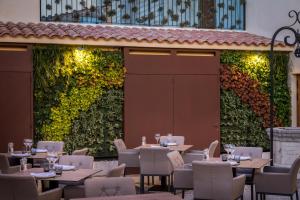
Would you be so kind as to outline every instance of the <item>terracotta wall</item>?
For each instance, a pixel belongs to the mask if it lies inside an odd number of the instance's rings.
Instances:
[[[7,143],[11,142],[15,143],[15,150],[22,150],[23,146],[23,138],[32,138],[33,128],[33,113],[32,76],[32,55],[30,46],[7,46],[0,43],[0,95],[1,93],[0,102],[0,152],[7,152]]]
[[[124,124],[125,130],[125,143],[130,147],[135,147],[141,144],[141,137],[146,135],[147,143],[155,143],[154,134],[159,133],[162,135],[169,133],[176,135],[184,135],[186,139],[186,144],[194,144],[196,149],[207,148],[210,142],[216,139],[220,140],[220,96],[219,67],[219,52],[208,52],[188,51],[174,50],[124,49],[125,61],[125,66],[127,70],[125,82],[125,120]]]

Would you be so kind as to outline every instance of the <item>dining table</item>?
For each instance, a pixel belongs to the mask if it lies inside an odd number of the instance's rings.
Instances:
[[[49,182],[49,189],[57,188],[59,184],[72,185],[76,185],[81,184],[85,181],[84,180],[92,176],[97,173],[98,173],[102,171],[102,169],[74,169],[76,170],[63,171],[61,175],[57,175],[53,177],[36,177],[36,180],[41,180],[39,181],[45,182],[45,181]],[[25,176],[31,175],[31,173],[42,173],[44,169],[42,168],[30,168],[25,171],[21,171],[14,174],[16,175]]]
[[[100,197],[92,197],[80,198],[76,198],[76,200],[181,200],[183,199],[178,196],[170,193],[163,192],[165,193],[157,193],[145,194],[127,195],[112,196]]]
[[[168,145],[165,147],[171,150],[171,151],[175,151],[175,150],[180,152],[182,153],[187,151],[193,147],[193,145]],[[135,148],[135,149],[148,148],[152,148],[163,147],[158,144],[144,144],[146,145],[142,145]]]

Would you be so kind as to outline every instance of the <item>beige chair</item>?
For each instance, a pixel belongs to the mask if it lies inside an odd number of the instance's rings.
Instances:
[[[167,181],[167,186],[170,187],[170,179],[172,172],[172,168],[171,164],[168,159],[167,154],[168,152],[169,154],[169,149],[164,147],[156,147],[154,148],[141,148],[140,151],[140,192],[144,194],[144,176],[155,176],[166,177]],[[164,180],[164,178],[161,179]]]
[[[125,172],[126,163],[125,165],[124,163],[110,170],[106,171],[100,172],[94,175],[93,177],[120,177],[124,176],[124,170]]]
[[[298,200],[299,199],[297,187],[297,176],[300,166],[300,157],[298,157],[293,163],[291,167],[289,168],[276,167],[266,166],[263,171],[262,173],[256,174],[254,179],[256,192],[256,199],[258,199],[258,194],[265,196],[266,195],[270,194],[275,195],[279,195],[290,196],[291,199],[293,199],[293,195],[296,194],[296,199]]]
[[[60,188],[55,189],[40,193],[39,193],[37,188],[36,181],[33,176],[8,175],[0,174],[0,199],[7,200],[60,200],[62,195],[62,189]]]
[[[183,136],[161,136],[160,139],[160,143],[169,143],[167,142],[175,143],[179,145],[184,145],[185,137]]]
[[[73,154],[71,155],[87,155],[89,150],[88,148],[81,148],[83,149],[75,150],[71,153]]]
[[[37,149],[46,149],[50,152],[63,152],[64,144],[64,142],[60,141],[39,141],[37,144]]]
[[[16,172],[20,171],[20,167],[19,165],[17,166],[10,166],[8,157],[6,157],[8,156],[4,154],[0,154],[0,169],[1,173],[6,174],[16,173]]]
[[[203,199],[226,200],[234,200],[239,198],[243,199],[243,195],[245,180],[245,175],[241,175],[233,178],[232,168],[229,162],[222,162],[198,161],[194,161],[192,164],[193,174],[194,199]]]
[[[95,178],[87,179],[84,184],[85,184],[85,196],[88,197],[99,197],[112,196],[127,195],[136,194],[136,192],[134,182],[132,178],[128,177],[114,177],[106,178],[108,177],[104,177],[100,178]]]
[[[93,169],[93,163],[94,159],[92,156],[74,155],[63,155],[65,156],[61,156],[59,160],[59,164],[64,165],[72,165],[76,167],[78,169]],[[83,182],[76,185],[69,185],[64,187],[64,196],[65,200],[76,198],[83,198],[84,196],[84,187]]]
[[[248,156],[252,158],[262,158],[263,149],[260,147],[235,147],[234,154],[232,155],[244,156]],[[250,185],[251,187],[251,200],[253,200],[254,196],[254,190],[253,188],[254,184],[254,180],[253,180],[255,173],[255,169],[236,168],[236,175],[240,175],[242,174],[246,175],[246,185]]]
[[[118,163],[119,165],[125,163],[126,165],[126,167],[133,168],[140,167],[139,164],[139,150],[131,149],[127,149],[125,144],[123,140],[121,139],[115,139],[114,142],[114,144],[117,150],[118,154]]]
[[[210,144],[208,149],[203,150],[193,150],[190,152],[194,153],[205,154],[203,153],[207,150],[208,152],[208,157],[210,157],[210,158],[214,157],[214,154],[217,147],[219,143],[219,142],[220,141],[216,140],[214,141]]]
[[[184,198],[184,194],[185,190],[193,189],[193,175],[191,163],[187,164],[185,164],[183,159],[181,155],[178,151],[172,151],[167,154],[167,156],[172,166],[173,174],[173,184],[174,194],[176,194],[176,190],[178,190],[178,189],[182,190],[182,198]]]

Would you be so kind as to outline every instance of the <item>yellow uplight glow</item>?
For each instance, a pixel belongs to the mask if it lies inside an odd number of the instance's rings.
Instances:
[[[247,60],[249,63],[253,63],[254,65],[258,65],[263,64],[267,62],[267,60],[265,56],[260,54],[254,54],[247,56]]]
[[[84,62],[87,55],[86,51],[77,49],[74,50],[74,55],[76,62],[81,63],[83,63]]]

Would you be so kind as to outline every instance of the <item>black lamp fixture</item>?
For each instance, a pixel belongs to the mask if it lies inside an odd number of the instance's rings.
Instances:
[[[274,76],[273,78],[274,72],[274,46],[277,35],[283,31],[287,31],[291,34],[285,36],[283,41],[285,45],[293,47],[297,46],[296,47],[294,53],[294,54],[296,58],[300,58],[300,35],[299,30],[295,30],[295,25],[300,25],[300,11],[291,10],[288,14],[289,18],[290,18],[295,21],[291,24],[292,25],[282,27],[277,30],[274,34],[272,38],[271,44],[270,55],[270,86],[269,90],[270,96],[270,114],[269,118],[270,138],[271,145],[270,146],[270,151],[271,165],[273,165],[273,135],[274,117],[275,113],[274,112]]]

